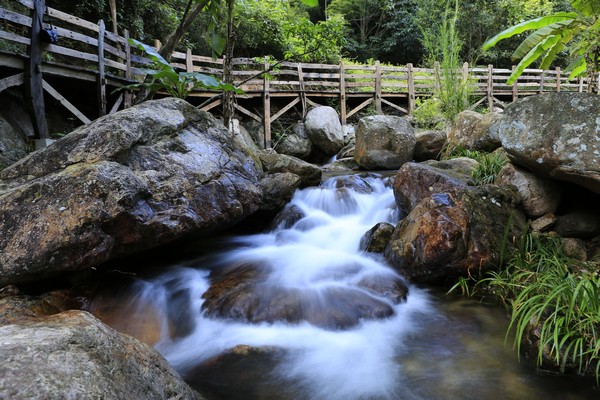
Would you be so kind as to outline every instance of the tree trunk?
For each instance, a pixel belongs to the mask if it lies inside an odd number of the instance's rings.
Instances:
[[[159,53],[165,60],[170,61],[171,56],[177,46],[196,18],[209,2],[209,0],[203,0],[193,5],[193,0],[189,0],[186,9],[179,25],[175,31],[168,36],[159,51]]]
[[[116,0],[109,0],[109,4],[111,17],[112,21],[112,31],[114,34],[118,35],[117,13],[117,9]]]

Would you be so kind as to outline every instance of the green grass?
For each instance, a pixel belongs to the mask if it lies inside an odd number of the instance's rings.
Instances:
[[[493,184],[500,171],[507,161],[507,157],[503,153],[497,152],[488,153],[467,149],[457,146],[450,149],[447,149],[444,158],[451,159],[451,158],[466,157],[476,160],[478,164],[472,174],[475,185]]]
[[[530,233],[524,236],[513,251],[500,271],[489,273],[485,276],[462,278],[449,291],[459,290],[466,296],[493,296],[508,308],[511,313],[509,332],[514,331],[515,336],[514,341],[516,349],[520,353],[522,344],[526,339],[531,340],[537,344],[536,364],[558,369],[562,372],[575,372],[579,374],[594,374],[598,382],[600,378],[600,278],[597,265],[582,262],[568,257],[563,253],[560,237]]]

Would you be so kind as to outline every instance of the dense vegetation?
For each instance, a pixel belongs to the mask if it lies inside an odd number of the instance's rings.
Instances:
[[[253,57],[270,55],[277,59],[296,58],[305,61],[321,61],[336,62],[343,57],[363,62],[373,58],[399,65],[409,63],[417,64],[427,62],[428,49],[423,42],[423,37],[439,26],[446,8],[446,0],[319,0],[319,6],[312,8],[298,0],[236,0],[234,6],[235,55]],[[510,57],[519,39],[507,40],[484,54],[480,46],[492,35],[525,20],[554,12],[572,11],[569,0],[464,0],[459,2],[456,29],[461,43],[460,58],[470,63],[492,63],[498,66],[510,66]],[[115,0],[117,11],[117,24],[120,30],[128,28],[133,36],[150,44],[155,38],[162,41],[176,29],[190,0]],[[203,12],[199,14],[179,44],[180,49],[190,47],[198,54],[210,54],[214,41],[213,28],[221,37],[225,37],[227,12],[226,0],[197,1],[193,3],[214,3],[213,12]],[[111,26],[110,0],[85,0],[77,2],[66,0],[47,0],[49,5],[92,21],[103,19]]]

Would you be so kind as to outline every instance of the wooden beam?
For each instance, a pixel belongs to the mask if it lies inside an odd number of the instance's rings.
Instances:
[[[355,108],[349,112],[348,113],[347,117],[349,118],[356,113],[362,109],[370,104],[374,100],[373,98],[369,98],[363,102]]]
[[[104,47],[105,25],[103,19],[98,22],[99,33],[98,31],[98,73],[97,80],[98,78],[97,87],[98,115],[102,116],[106,115],[107,109],[106,81],[105,74],[104,51]]]
[[[43,79],[41,66],[42,64],[42,44],[40,38],[40,32],[42,28],[42,22],[45,5],[45,0],[35,0],[33,3],[33,9],[30,44],[29,54],[29,58],[26,63],[26,74],[25,81],[26,97],[30,106],[33,117],[33,125],[36,139],[48,139],[48,131],[47,122],[45,116],[45,108],[43,86]]]
[[[282,108],[281,110],[271,117],[271,122],[275,121],[277,119],[294,106],[300,102],[300,97],[296,97],[296,98],[292,100],[289,104]]]
[[[383,114],[381,100],[382,99],[381,92],[381,69],[380,62],[378,59],[375,63],[375,94],[376,110],[377,114]]]
[[[256,120],[257,122],[262,123],[263,121],[260,117],[243,107],[238,104],[235,104],[234,107],[241,112],[246,115]]]
[[[125,73],[125,78],[127,81],[131,81],[132,74],[131,65],[131,47],[129,41],[129,32],[126,28],[124,31],[125,45],[124,43],[125,61],[126,68]],[[133,96],[130,91],[126,91],[124,95],[124,108],[128,108],[132,106],[133,100]]]
[[[5,89],[23,84],[25,80],[25,76],[24,72],[22,72],[0,80],[0,92],[4,91]]]
[[[396,109],[406,114],[408,114],[408,110],[401,107],[383,98],[381,99],[382,103],[383,103]]]
[[[113,113],[117,112],[120,106],[123,102],[124,98],[124,95],[125,94],[121,93],[115,102],[113,106],[109,112],[109,114],[113,114]]]
[[[560,67],[556,67],[555,69],[556,73],[556,92],[560,92],[561,90],[561,69]]]
[[[265,139],[264,148],[269,148],[271,145],[271,124],[270,101],[270,96],[269,89],[270,83],[265,74],[265,78],[263,80],[263,121],[264,125]],[[264,70],[268,71],[270,67],[268,63],[264,63]]]
[[[48,93],[62,104],[66,108],[72,113],[81,121],[86,125],[92,121],[88,118],[81,112],[71,103],[65,98],[49,84],[43,79],[43,87]]]
[[[414,80],[413,69],[413,64],[408,62],[407,67],[407,74],[408,96],[408,115],[412,115],[414,111],[415,107],[415,100],[416,100]]]
[[[220,98],[216,100],[207,104],[200,108],[201,111],[209,111],[209,110],[222,104],[222,99]],[[258,118],[259,120],[260,123],[260,118]]]

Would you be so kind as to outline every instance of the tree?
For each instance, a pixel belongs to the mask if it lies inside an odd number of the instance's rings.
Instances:
[[[559,53],[569,45],[573,59],[567,70],[571,71],[570,79],[587,73],[590,80],[588,90],[592,91],[595,86],[595,74],[599,70],[600,58],[600,0],[573,0],[569,2],[575,11],[569,12],[560,12],[522,22],[499,33],[487,41],[483,45],[484,50],[491,48],[502,40],[515,36],[527,31],[535,31],[525,38],[513,54],[513,59],[520,59],[519,63],[508,79],[507,84],[513,84],[524,70],[536,60],[541,60],[539,68],[548,69]]]

